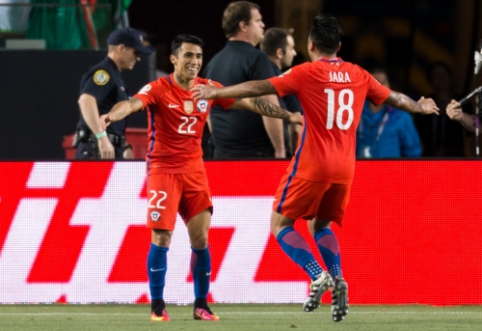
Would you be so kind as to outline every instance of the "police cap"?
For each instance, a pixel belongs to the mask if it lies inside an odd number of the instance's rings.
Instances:
[[[142,53],[149,54],[153,52],[153,49],[150,48],[143,45],[143,39],[141,34],[136,30],[127,26],[126,28],[122,28],[114,30],[109,36],[107,40],[107,44],[112,45],[118,45],[123,44],[124,46],[133,48]]]

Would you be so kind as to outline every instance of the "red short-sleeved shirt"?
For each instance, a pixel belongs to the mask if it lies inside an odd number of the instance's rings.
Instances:
[[[346,184],[352,183],[355,163],[355,147],[356,131],[361,115],[364,102],[366,98],[378,105],[388,98],[390,90],[376,81],[369,73],[360,67],[351,63],[343,61],[339,58],[331,59],[322,58],[317,61],[296,66],[290,71],[280,76],[269,79],[277,91],[279,96],[294,94],[298,97],[304,112],[304,124],[297,150],[288,169],[292,175],[301,178],[317,181]]]
[[[189,90],[185,90],[177,85],[172,74],[145,85],[134,97],[140,99],[148,110],[148,145],[147,162],[149,174],[160,173],[184,173],[204,171],[201,143],[203,130],[211,107],[218,106],[228,110],[236,99],[219,99],[194,101]],[[221,88],[221,84],[197,77],[193,85],[212,83]]]

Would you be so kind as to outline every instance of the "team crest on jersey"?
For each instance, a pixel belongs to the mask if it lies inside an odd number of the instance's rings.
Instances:
[[[203,99],[201,99],[197,104],[197,109],[202,113],[206,112],[208,110],[209,104],[207,100]]]
[[[161,214],[157,211],[155,210],[151,212],[150,215],[151,220],[154,222],[158,221],[161,217]]]
[[[152,88],[153,87],[149,84],[145,85],[138,93],[138,94],[142,94],[147,95],[147,94]]]
[[[95,71],[95,72],[93,76],[93,80],[95,84],[102,86],[107,84],[110,78],[110,76],[107,71],[106,71],[102,69]]]
[[[184,110],[187,114],[191,114],[193,112],[194,108],[194,104],[192,100],[185,100],[183,106],[184,104]]]

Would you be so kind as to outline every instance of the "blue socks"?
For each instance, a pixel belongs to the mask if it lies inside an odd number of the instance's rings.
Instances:
[[[148,255],[147,264],[150,292],[152,300],[157,299],[163,299],[163,291],[165,283],[165,279],[167,267],[167,252],[170,248],[156,246],[152,242],[150,248]]]
[[[204,249],[199,249],[191,248],[192,250],[190,267],[194,282],[194,288],[195,298],[206,298],[209,291],[210,280],[211,270],[211,259],[209,250],[209,246]]]
[[[292,260],[303,268],[309,275],[312,280],[316,280],[318,276],[322,273],[322,269],[314,257],[308,244],[302,236],[292,227],[286,227],[277,235],[277,240],[283,250]]]
[[[317,244],[318,248],[332,278],[334,279],[338,277],[342,276],[341,265],[341,257],[338,240],[337,240],[336,236],[330,228],[323,228],[323,229],[316,231],[314,235],[314,238]]]

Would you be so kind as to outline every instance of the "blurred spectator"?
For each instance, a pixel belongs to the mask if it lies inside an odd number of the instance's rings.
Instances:
[[[143,30],[138,30],[142,36],[144,46],[149,47],[155,49],[157,53],[156,55],[159,55],[158,48],[159,50],[159,46],[155,36]],[[156,66],[157,64],[156,71],[156,78],[158,78],[163,77],[168,75],[168,73],[160,69],[159,70],[159,66],[156,60]],[[161,55],[165,56],[164,54]]]
[[[435,101],[440,110],[440,116],[434,115],[423,116],[415,115],[415,123],[422,142],[423,151],[422,156],[433,157],[460,157],[464,156],[464,135],[462,127],[455,122],[451,121],[445,114],[447,106],[452,99],[459,99],[455,93],[453,85],[453,78],[452,73],[448,65],[442,62],[434,62],[428,67],[427,74],[427,78],[433,90],[433,94],[429,96]]]
[[[476,115],[466,113],[462,109],[460,103],[455,100],[451,100],[451,101],[447,106],[446,111],[447,115],[451,120],[459,122],[462,126],[464,128],[470,132],[475,132],[476,127],[479,126],[480,128],[480,120],[475,120],[477,119]]]
[[[409,157],[419,157],[421,154],[421,146],[419,137],[410,114],[387,105],[383,104],[376,106],[367,99],[364,105],[359,125],[357,129],[357,133],[356,154],[357,158],[391,158],[404,156]],[[380,84],[390,88],[390,85],[386,71],[379,68],[375,68],[369,71]]]
[[[261,50],[267,54],[270,61],[271,61],[276,77],[283,74],[282,70],[291,67],[294,58],[297,54],[295,50],[295,45],[294,40],[290,31],[282,28],[273,27],[265,31],[264,38],[260,45]],[[284,134],[286,153],[288,157],[293,156],[297,146],[299,137],[301,130],[301,125],[295,124],[291,124],[287,121],[283,121],[284,127]],[[298,99],[293,95],[287,95],[278,99],[281,107],[295,113],[296,112],[301,113],[302,109]]]
[[[132,70],[137,62],[140,61],[139,53],[152,53],[152,49],[144,46],[139,32],[131,28],[116,29],[111,33],[107,41],[108,45],[108,53],[105,59],[90,68],[82,77],[78,103],[80,108],[80,116],[74,140],[74,145],[77,149],[76,154],[76,159],[113,159],[132,158],[132,152],[125,139],[125,121],[120,121],[110,125],[106,131],[100,132],[99,117],[108,112],[117,102],[129,99],[121,74],[122,70]]]
[[[231,2],[224,11],[222,23],[223,30],[228,40],[226,46],[211,59],[204,72],[204,77],[212,79],[228,86],[252,80],[264,80],[276,75],[266,54],[254,47],[263,39],[264,24],[257,4],[245,1]],[[286,157],[283,133],[283,120],[263,117],[245,110],[235,109],[224,110],[215,106],[211,111],[210,118],[211,139],[214,146],[213,158],[222,159],[249,158],[282,158]],[[277,95],[270,95],[262,97],[279,106]]]

